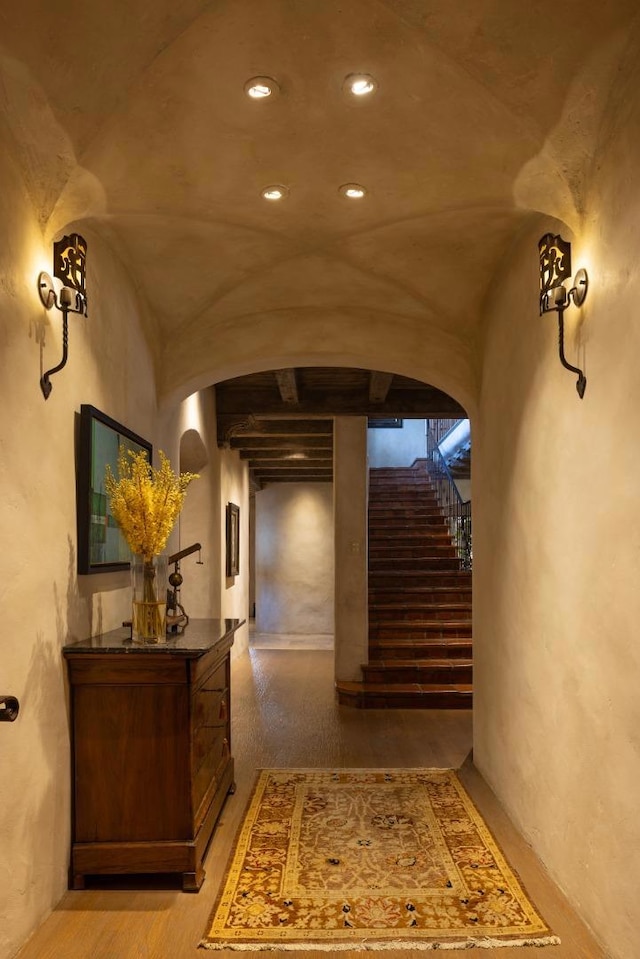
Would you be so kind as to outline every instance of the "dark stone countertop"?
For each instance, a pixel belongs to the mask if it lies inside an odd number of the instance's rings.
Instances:
[[[86,639],[65,645],[62,653],[67,657],[77,654],[106,653],[164,654],[189,658],[196,658],[206,652],[217,643],[227,638],[232,637],[236,630],[247,621],[243,619],[191,619],[183,633],[168,633],[166,643],[145,644],[133,643],[131,639],[131,631],[129,627],[123,627]]]

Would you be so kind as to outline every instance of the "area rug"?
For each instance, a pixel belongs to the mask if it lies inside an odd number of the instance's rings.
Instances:
[[[260,772],[207,932],[200,945],[206,949],[271,950],[454,949],[559,943],[530,901],[454,771],[437,769],[353,770],[281,769]]]

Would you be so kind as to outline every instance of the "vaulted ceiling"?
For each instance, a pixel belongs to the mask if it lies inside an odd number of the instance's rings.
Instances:
[[[347,0],[115,0],[99,3],[26,1],[0,9],[0,136],[14,154],[46,237],[73,225],[90,240],[89,281],[103,291],[99,252],[106,246],[121,260],[135,288],[154,358],[160,398],[245,373],[306,365],[379,369],[414,378],[419,373],[463,402],[478,390],[477,353],[484,311],[512,246],[526,225],[549,213],[576,229],[585,209],[589,177],[611,84],[624,72],[626,46],[637,31],[637,0],[535,0]],[[253,101],[244,93],[247,79],[265,74],[278,82],[275,96]],[[379,86],[370,96],[352,97],[343,84],[353,72],[371,74]],[[286,198],[271,203],[260,194],[271,183],[287,186]],[[364,198],[347,199],[338,188],[353,181],[367,188]]]

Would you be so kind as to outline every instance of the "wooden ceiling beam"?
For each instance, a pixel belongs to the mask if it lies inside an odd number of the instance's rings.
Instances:
[[[279,482],[333,482],[333,475],[332,471],[317,472],[289,472],[280,474],[264,472],[253,474],[254,481],[259,484]]]
[[[238,436],[230,439],[230,447],[234,449],[248,450],[257,449],[266,449],[290,451],[304,451],[310,449],[333,449],[333,436],[286,437],[278,436]]]
[[[219,445],[227,445],[232,437],[247,436],[303,436],[326,435],[331,436],[333,432],[333,419],[328,417],[313,419],[268,418],[258,414],[250,415],[238,413],[234,414],[218,414],[217,418],[218,436]]]
[[[299,402],[298,388],[295,369],[284,369],[275,371],[276,380],[280,394],[283,403],[289,406],[296,406]]]
[[[240,451],[240,458],[254,460],[270,460],[276,462],[281,462],[291,461],[292,456],[297,451],[292,452],[288,449],[276,450],[278,449],[250,449],[242,448]],[[333,452],[331,448],[319,449],[311,449],[305,454],[308,460],[325,462],[333,460]]]
[[[373,403],[384,403],[386,399],[393,380],[393,374],[376,371],[370,372],[369,387],[369,400]]]
[[[465,417],[464,409],[451,397],[435,389],[425,388],[390,390],[386,401],[373,405],[369,399],[368,391],[343,391],[307,392],[295,408],[298,415],[326,417],[335,415],[382,416],[394,416],[420,418],[434,418]],[[292,410],[279,400],[267,399],[261,390],[234,391],[233,398],[222,389],[217,394],[217,411],[219,416],[233,414],[251,420],[258,412],[263,419],[280,415],[291,416]]]

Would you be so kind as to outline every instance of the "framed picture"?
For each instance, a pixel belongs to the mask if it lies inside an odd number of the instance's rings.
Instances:
[[[240,537],[239,526],[239,507],[232,503],[228,503],[226,509],[226,573],[227,577],[233,577],[239,575],[239,541]]]
[[[82,404],[80,414],[77,481],[78,574],[88,574],[129,569],[130,550],[109,510],[105,487],[105,471],[108,463],[114,475],[118,476],[117,464],[120,450],[146,451],[150,464],[152,457],[152,447],[150,443],[92,406]]]

